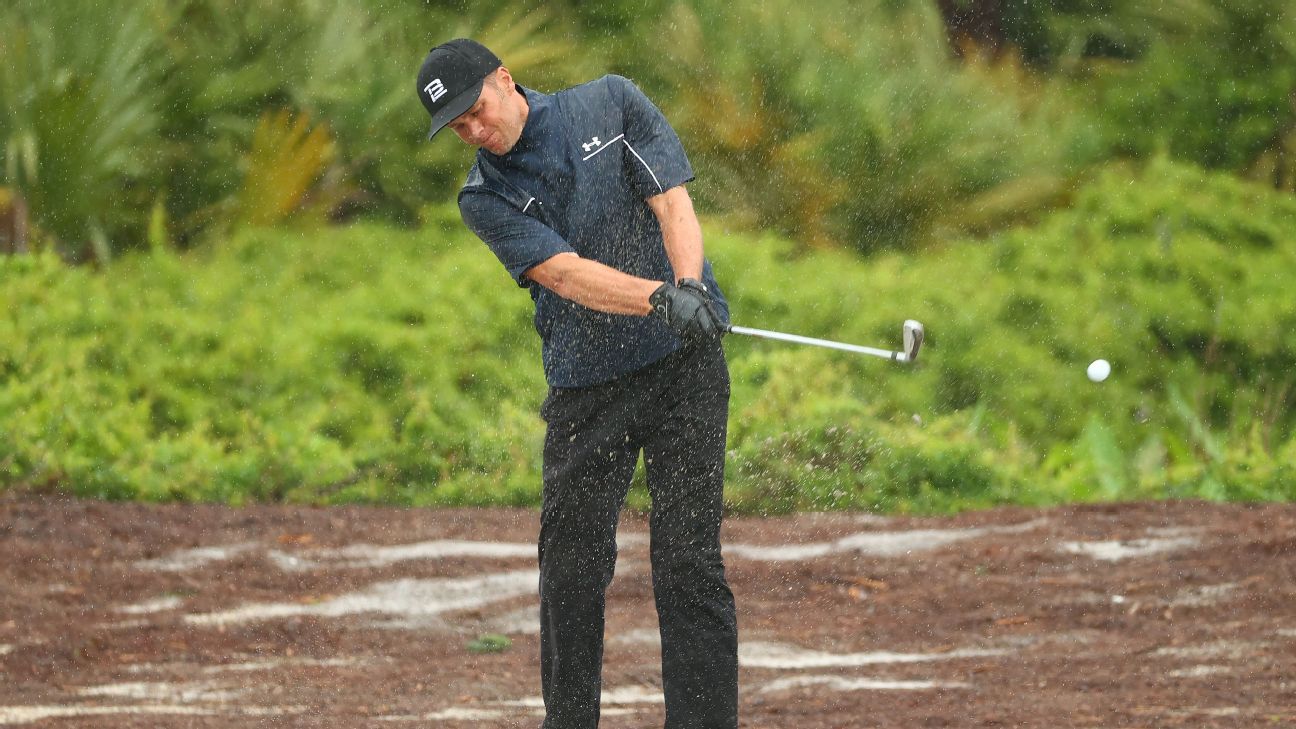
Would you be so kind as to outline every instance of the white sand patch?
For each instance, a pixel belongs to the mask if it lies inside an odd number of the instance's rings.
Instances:
[[[1132,558],[1139,558],[1170,551],[1175,551],[1197,547],[1201,541],[1192,537],[1151,537],[1128,540],[1097,541],[1089,542],[1063,542],[1058,547],[1061,551],[1106,561],[1119,561]]]
[[[472,609],[505,599],[535,593],[538,582],[538,573],[532,569],[470,578],[404,579],[377,583],[364,590],[309,604],[297,603],[253,603],[232,610],[187,616],[185,621],[198,625],[218,625],[268,620],[297,616],[339,617],[364,613],[386,614],[406,618],[427,618],[451,611]]]
[[[249,717],[276,717],[306,712],[305,706],[226,706],[214,708],[180,705],[154,704],[132,706],[65,705],[53,706],[0,706],[0,725],[30,724],[50,719],[98,716],[142,715],[165,716],[212,716],[223,715]]]
[[[534,544],[449,540],[438,540],[401,545],[385,546],[359,544],[333,550],[311,550],[300,555],[291,555],[274,549],[267,555],[284,570],[307,570],[321,567],[334,568],[376,568],[407,561],[424,560],[437,560],[457,557],[498,559],[519,558],[537,558],[537,548]]]
[[[812,559],[834,554],[855,552],[880,557],[892,557],[935,550],[952,543],[993,534],[1004,534],[1030,530],[1044,523],[1044,520],[1035,520],[1018,525],[954,530],[912,530],[857,533],[834,541],[794,545],[755,545],[733,544],[724,547],[725,555],[757,561],[794,561]]]
[[[231,690],[218,685],[196,682],[181,683],[151,682],[131,682],[97,686],[80,689],[77,693],[83,696],[121,698],[153,702],[204,703],[224,703],[238,698],[246,690]]]
[[[1281,637],[1285,637],[1296,638],[1296,629],[1280,629],[1277,634]]]
[[[538,605],[530,605],[530,606],[509,612],[484,621],[481,626],[482,631],[512,635],[536,635],[540,634],[539,610]]]
[[[413,717],[412,720],[419,721],[487,721],[506,718],[507,714],[504,710],[469,708],[452,708],[441,711],[427,714],[420,717]]]
[[[955,689],[970,688],[969,684],[958,682],[945,682],[914,680],[853,679],[836,676],[803,676],[777,680],[769,683],[759,689],[760,693],[776,692],[812,686],[821,686],[838,691],[915,691],[939,689]]]
[[[299,706],[247,706],[225,707],[226,713],[238,716],[277,717],[305,713],[309,707]]]
[[[752,668],[783,669],[797,669],[839,667],[854,667],[867,665],[940,661],[1007,654],[1006,650],[978,649],[967,649],[936,653],[897,653],[885,651],[841,654],[818,651],[772,642],[755,642],[751,643],[740,643],[738,654],[740,666]]]
[[[266,556],[275,564],[286,571],[302,571],[318,569],[354,569],[377,568],[408,561],[428,561],[454,558],[509,559],[524,558],[533,560],[537,558],[537,546],[533,543],[516,543],[466,540],[434,540],[400,545],[380,545],[358,544],[336,549],[313,549],[295,554],[271,549]],[[618,547],[624,549],[648,543],[648,535],[636,533],[618,534]]]
[[[135,715],[170,715],[211,716],[218,713],[211,709],[185,706],[147,705],[145,706],[20,706],[0,707],[0,725],[28,724],[49,719],[94,716]]]
[[[834,545],[830,543],[817,543],[817,544],[786,546],[774,546],[731,544],[723,547],[723,552],[726,557],[733,557],[758,561],[799,561],[812,559],[824,556],[834,552]]]
[[[452,708],[421,715],[396,715],[377,717],[376,721],[393,722],[457,721],[462,722],[507,720],[516,718],[518,714],[517,709],[487,709],[467,707],[463,708]],[[603,707],[600,712],[602,717],[626,716],[639,713],[639,709],[627,708]],[[545,715],[542,708],[526,712],[531,716],[539,717]]]
[[[213,563],[230,560],[254,549],[259,545],[252,543],[241,543],[231,545],[196,548],[175,552],[165,557],[137,562],[135,566],[139,569],[169,572],[179,572],[197,569]]]
[[[170,596],[116,608],[116,612],[125,614],[138,615],[150,614],[172,610],[181,606],[184,601],[178,597]]]
[[[138,663],[123,667],[123,671],[134,675],[164,672],[169,675],[201,673],[207,675],[216,675],[224,673],[243,673],[279,670],[286,668],[305,667],[350,667],[368,665],[373,661],[367,659],[346,657],[326,659],[298,658],[268,659],[226,664],[208,665],[189,662],[155,663]]]
[[[320,568],[322,564],[309,559],[291,554],[278,550],[271,550],[266,553],[266,558],[279,569],[287,572],[298,571],[308,571]]]
[[[1227,666],[1217,665],[1198,665],[1190,668],[1170,671],[1166,676],[1177,678],[1201,678],[1224,674],[1232,673],[1232,668]]]
[[[641,644],[650,645],[660,645],[660,632],[656,629],[638,629],[625,632],[614,636],[610,636],[607,640],[608,644],[621,645],[637,645]]]
[[[273,659],[232,664],[206,666],[202,669],[205,674],[216,674],[230,672],[251,672],[277,670],[285,668],[310,667],[339,668],[367,665],[367,661],[355,658],[314,659],[305,658],[289,658],[285,659]]]
[[[637,686],[625,687],[603,692],[602,697],[602,702],[609,705],[646,703],[653,704],[664,704],[664,694],[660,689]]]
[[[0,656],[6,655],[13,651],[14,646],[7,644],[0,644]]]
[[[98,624],[98,627],[105,630],[129,630],[148,627],[157,624],[157,621],[144,618],[142,619],[136,619]]]
[[[1267,646],[1261,643],[1218,641],[1217,642],[1188,646],[1165,647],[1154,651],[1151,655],[1163,657],[1203,659],[1245,659],[1255,654],[1259,650]]]
[[[1220,718],[1240,716],[1244,714],[1241,708],[1235,707],[1203,707],[1201,708],[1189,708],[1184,710],[1172,711],[1170,715],[1179,716],[1188,716],[1201,715]]]
[[[1214,605],[1226,600],[1240,586],[1236,583],[1222,583],[1224,584],[1200,586],[1181,591],[1167,603],[1173,607],[1202,607]]]
[[[638,686],[632,686],[603,691],[601,695],[601,704],[611,706],[633,704],[664,704],[664,695],[659,688],[649,688]],[[544,708],[543,698],[534,697],[519,700],[500,702],[502,705],[529,708]]]
[[[931,551],[952,543],[968,539],[977,538],[994,532],[988,529],[969,529],[965,530],[916,530],[896,532],[863,533],[839,540],[834,551],[855,551],[874,556],[899,556],[915,552]]]

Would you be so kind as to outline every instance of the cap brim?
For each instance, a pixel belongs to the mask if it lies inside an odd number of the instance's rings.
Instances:
[[[452,99],[433,116],[427,138],[430,139],[456,118],[466,112],[475,104],[481,93],[485,78],[484,77],[472,87],[462,92]]]

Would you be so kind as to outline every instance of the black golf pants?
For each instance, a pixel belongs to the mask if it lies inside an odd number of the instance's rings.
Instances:
[[[541,412],[548,425],[544,450],[544,488],[539,541],[542,687],[546,708],[545,729],[595,729],[599,719],[606,591],[615,571],[617,519],[642,451],[652,503],[650,526],[652,579],[660,630],[667,729],[734,729],[737,725],[737,631],[733,596],[726,582],[719,541],[729,386],[729,374],[719,342],[707,342],[685,348],[652,365],[611,382],[587,388],[552,388]]]

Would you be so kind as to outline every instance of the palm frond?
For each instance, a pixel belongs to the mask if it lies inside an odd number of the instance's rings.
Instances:
[[[102,260],[131,215],[128,192],[133,181],[141,177],[159,144],[156,136],[161,112],[156,86],[160,32],[148,1],[123,9],[100,4],[45,3],[19,0],[0,13],[6,32],[0,39],[0,54],[5,60],[0,78],[0,150],[4,155],[4,182],[20,191],[30,204],[33,221],[60,240],[70,252],[91,251]]]
[[[246,166],[243,184],[237,195],[235,221],[243,225],[262,226],[280,222],[306,207],[311,193],[335,155],[334,143],[326,125],[312,125],[308,115],[282,109],[275,112],[265,112],[258,121],[245,162]]]

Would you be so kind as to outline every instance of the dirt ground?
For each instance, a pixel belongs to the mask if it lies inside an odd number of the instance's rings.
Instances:
[[[724,532],[726,561],[740,612],[741,726],[816,729],[831,727],[1296,727],[1296,505],[1251,506],[1174,502],[1031,510],[1006,509],[942,518],[886,518],[857,514],[728,519]],[[540,719],[534,513],[526,510],[427,510],[114,504],[62,499],[0,499],[0,727],[537,727]],[[621,526],[621,557],[609,599],[602,727],[662,727],[659,651],[649,583],[646,518],[627,513]]]

